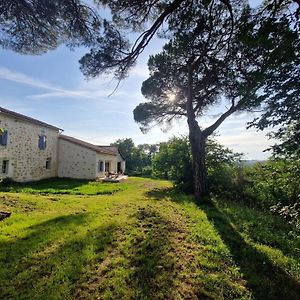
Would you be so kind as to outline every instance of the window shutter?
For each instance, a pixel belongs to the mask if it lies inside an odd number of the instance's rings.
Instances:
[[[40,150],[44,150],[45,148],[45,136],[41,135],[40,137],[39,135],[39,141],[38,146]]]
[[[1,145],[6,146],[7,144],[8,136],[8,132],[6,129],[1,135]]]

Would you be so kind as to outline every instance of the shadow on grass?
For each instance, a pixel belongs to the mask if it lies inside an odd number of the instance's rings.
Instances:
[[[39,194],[43,195],[54,194],[85,195],[111,195],[119,191],[121,191],[127,188],[126,184],[114,183],[104,183],[95,181],[87,180],[76,179],[66,178],[53,178],[34,182],[19,183],[13,182],[5,182],[5,184],[0,185],[0,191],[5,192],[9,192],[20,193],[18,192],[33,194]]]
[[[27,182],[23,183],[13,182],[9,182],[5,184],[0,185],[0,192],[20,192],[24,190],[28,189],[33,192],[43,192],[43,191],[47,192],[48,190],[55,191],[58,193],[67,193],[67,191],[75,189],[80,187],[88,183],[88,180],[73,179],[65,178],[52,178],[48,179],[45,179],[37,181]]]
[[[134,266],[134,272],[132,278],[135,299],[164,299],[169,297],[174,284],[175,270],[175,260],[174,253],[171,252],[172,245],[170,239],[172,233],[175,230],[168,220],[167,220],[157,212],[148,207],[141,207],[136,214],[137,221],[137,225],[140,226],[140,233],[134,240],[132,246],[133,252],[132,252],[130,265]]]
[[[102,259],[107,249],[112,241],[116,225],[112,223],[90,230],[82,236],[76,236],[76,226],[85,225],[88,214],[78,214],[59,217],[40,223],[31,227],[32,232],[25,237],[12,242],[4,242],[0,243],[0,263],[1,267],[0,274],[0,299],[10,299],[14,298],[33,299],[61,299],[70,297],[74,284],[79,280],[81,275],[85,272],[85,268],[96,258]]]
[[[209,205],[199,205],[199,208],[205,212],[209,220],[214,226],[223,241],[230,251],[235,262],[240,268],[245,280],[255,299],[300,299],[300,283],[284,270],[273,263],[267,255],[245,241],[243,237],[229,220],[228,216],[217,208],[215,204],[211,202]],[[175,190],[171,189],[160,190],[157,189],[147,192],[147,196],[156,200],[162,200],[167,198],[181,204],[193,201],[192,196],[182,195],[178,194]]]
[[[194,202],[193,197],[192,195],[183,194],[183,193],[173,187],[169,187],[165,188],[156,188],[145,192],[146,197],[150,198],[154,200],[160,201],[165,199],[169,199],[180,204]]]

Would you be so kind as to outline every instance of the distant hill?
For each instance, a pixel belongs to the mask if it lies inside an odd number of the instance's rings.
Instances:
[[[264,163],[267,161],[265,160],[241,160],[241,163],[244,165],[250,165],[250,166],[255,164],[258,163]]]

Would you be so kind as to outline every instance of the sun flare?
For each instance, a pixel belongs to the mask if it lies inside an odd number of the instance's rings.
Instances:
[[[176,94],[170,93],[169,95],[168,93],[168,98],[170,102],[174,102],[176,99]]]

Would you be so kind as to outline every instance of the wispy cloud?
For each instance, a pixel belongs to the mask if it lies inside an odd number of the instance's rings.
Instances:
[[[45,89],[55,91],[61,91],[61,89],[54,86],[50,84],[35,78],[33,78],[25,74],[11,70],[6,68],[0,67],[0,78],[11,81],[31,86],[33,87]]]
[[[49,91],[45,93],[40,93],[28,96],[32,99],[58,98],[74,98],[95,99],[99,100],[99,98],[104,97],[108,97],[113,89],[109,87],[107,88],[104,87],[104,81],[97,80],[96,84],[89,85],[88,83],[85,84],[88,89],[81,88],[72,90],[61,87],[39,79],[35,78],[23,73],[11,70],[6,68],[0,67],[0,78],[10,81],[15,82],[36,88],[41,89]],[[122,96],[123,92],[116,91],[113,96]]]

